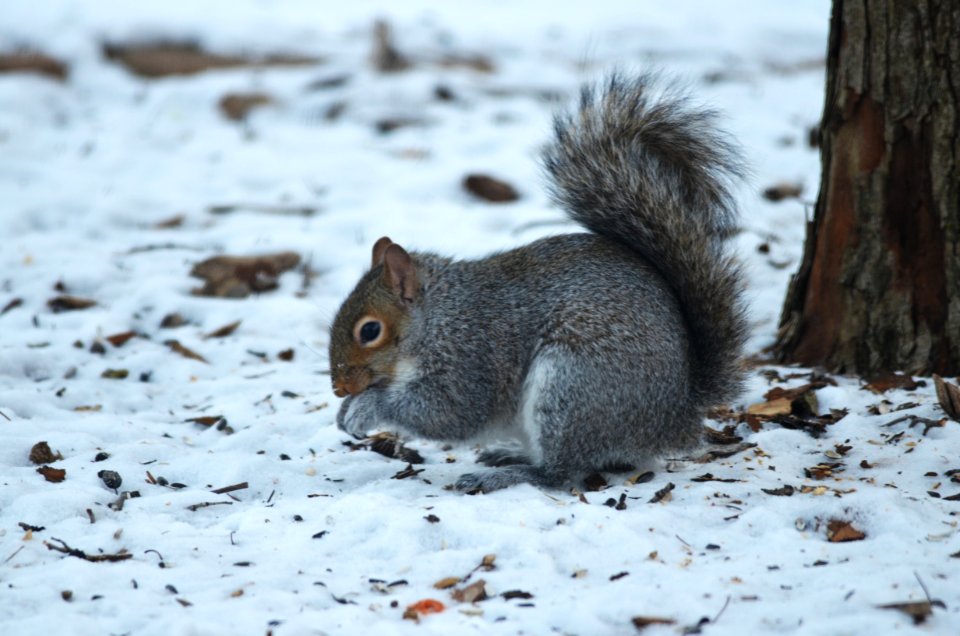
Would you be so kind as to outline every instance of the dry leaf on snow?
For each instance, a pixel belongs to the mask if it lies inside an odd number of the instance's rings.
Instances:
[[[960,387],[954,384],[947,382],[938,375],[934,374],[933,378],[939,403],[947,415],[956,421],[960,422]]]
[[[505,182],[486,175],[476,174],[471,174],[464,178],[463,183],[463,187],[469,192],[475,196],[492,203],[503,203],[515,201],[519,199],[519,195],[513,186]]]
[[[223,326],[203,336],[204,339],[225,337],[231,335],[239,326],[242,322],[242,320],[238,320]]]
[[[41,474],[48,482],[57,483],[64,481],[66,476],[66,472],[65,469],[60,469],[47,466],[43,466],[37,469],[37,472]]]
[[[828,541],[836,543],[841,542],[858,541],[866,538],[866,534],[853,526],[851,522],[838,519],[830,520],[827,526],[827,537]]]
[[[31,462],[38,465],[51,463],[63,459],[62,455],[58,450],[57,454],[53,452],[46,441],[40,441],[33,445],[29,454],[29,458]]]
[[[219,256],[208,259],[194,265],[190,275],[205,280],[204,286],[193,290],[193,295],[233,298],[246,298],[250,293],[270,291],[277,288],[279,275],[297,266],[300,262],[300,256],[293,252],[283,252],[275,254],[245,257]]]

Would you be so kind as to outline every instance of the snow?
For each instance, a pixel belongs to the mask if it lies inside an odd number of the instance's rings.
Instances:
[[[606,491],[578,493],[521,486],[472,498],[443,488],[474,467],[474,447],[410,441],[426,460],[417,476],[392,480],[405,463],[345,447],[326,370],[327,325],[368,262],[371,242],[385,234],[411,248],[472,258],[571,228],[547,201],[537,160],[556,102],[535,97],[545,90],[569,99],[579,84],[611,69],[655,66],[687,79],[698,100],[721,108],[752,163],[753,179],[739,194],[744,230],[734,241],[749,271],[753,355],[773,341],[785,286],[801,255],[804,223],[817,189],[820,161],[805,139],[820,114],[829,2],[554,2],[405,3],[275,1],[159,2],[6,0],[0,8],[0,53],[28,45],[71,64],[66,83],[26,74],[0,74],[0,306],[21,298],[0,320],[0,634],[27,634],[629,634],[635,615],[675,619],[676,624],[644,627],[646,634],[675,634],[707,617],[706,634],[960,633],[960,504],[942,499],[960,490],[944,473],[960,467],[960,426],[884,425],[904,414],[941,419],[932,384],[874,395],[850,377],[817,391],[820,411],[850,409],[822,438],[768,424],[758,433],[741,423],[736,431],[757,447],[711,463],[657,462],[652,481],[625,486],[626,474],[609,474]],[[294,52],[322,57],[324,63],[300,68],[236,69],[149,81],[100,56],[101,42],[193,38],[215,52]],[[191,265],[216,254],[248,255],[296,250],[319,274],[301,295],[302,275],[286,272],[275,291],[236,300],[192,296]],[[392,23],[398,48],[415,59],[412,70],[384,77],[369,66],[371,24],[377,17]],[[513,183],[523,195],[518,203],[497,206],[474,200],[459,185],[468,172],[485,172]],[[495,570],[477,569],[468,582],[484,579],[490,600],[459,604],[433,583],[472,572],[487,554],[496,555]],[[267,92],[276,100],[241,123],[225,120],[215,106],[224,92]],[[925,600],[918,578],[946,605],[915,629],[909,616],[879,604]],[[47,483],[27,457],[41,439],[63,455],[64,482]],[[316,207],[315,216],[279,216],[248,210],[215,216],[208,206],[238,204]],[[497,67],[491,75],[432,63],[445,53],[488,55]],[[839,444],[849,445],[844,472],[821,481],[804,476]],[[98,302],[87,310],[55,313],[46,306],[58,281],[72,294]],[[774,384],[760,372],[804,373],[761,364],[736,408],[760,402]],[[91,555],[127,550],[132,559],[93,563],[47,549],[58,539]],[[765,201],[759,191],[782,180],[803,183],[802,200]],[[866,539],[829,543],[825,527],[832,518],[850,521]],[[448,610],[413,621],[402,618],[405,607],[423,598],[438,598]],[[97,471],[120,473],[121,491],[138,491],[119,511]],[[427,123],[380,135],[373,125],[382,118],[417,118]],[[92,342],[130,329],[144,335],[91,354]],[[185,421],[203,415],[224,415],[234,434]],[[179,357],[162,343],[174,337],[210,363]],[[342,87],[307,91],[311,81],[349,74]],[[177,311],[190,323],[176,330],[159,329],[160,318]],[[204,339],[203,335],[239,319],[241,326],[228,337]],[[340,119],[326,121],[323,114],[338,101],[347,105]],[[677,486],[665,502],[647,503],[668,482]],[[458,96],[452,103],[432,98],[439,83]],[[182,227],[158,230],[154,224],[180,214]],[[786,483],[798,488],[790,497],[763,493]],[[180,490],[148,482],[148,474],[184,485]],[[124,380],[101,378],[105,369],[128,369]],[[910,410],[871,414],[884,401]],[[705,472],[737,482],[692,482]],[[209,491],[242,482],[250,486],[225,495]],[[625,493],[626,510],[603,504]],[[504,599],[512,589],[531,593],[531,599]],[[291,347],[296,356],[287,363],[276,354]]]

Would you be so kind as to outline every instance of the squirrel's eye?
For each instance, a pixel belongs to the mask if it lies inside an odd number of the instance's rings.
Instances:
[[[379,320],[373,319],[367,319],[359,322],[356,332],[357,339],[361,345],[368,346],[377,342],[381,337],[383,330],[382,324]]]
[[[368,321],[361,326],[360,335],[361,342],[365,344],[373,341],[377,339],[381,331],[381,324],[377,321]]]

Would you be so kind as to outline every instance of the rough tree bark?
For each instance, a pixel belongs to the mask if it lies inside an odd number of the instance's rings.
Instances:
[[[896,370],[918,373],[960,374],[960,0],[834,0],[830,28],[825,106],[821,126],[821,185],[813,220],[808,225],[803,261],[788,290],[775,351],[781,361],[824,367],[838,372],[870,375]]]

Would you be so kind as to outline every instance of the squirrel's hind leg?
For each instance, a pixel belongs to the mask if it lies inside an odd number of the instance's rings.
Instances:
[[[526,453],[511,449],[495,448],[482,452],[478,458],[479,462],[493,468],[463,475],[458,480],[455,485],[458,490],[469,492],[488,492],[522,483],[530,483],[536,486],[551,488],[563,486],[570,481],[569,466],[551,457],[544,457],[542,442],[544,419],[550,416],[544,409],[544,398],[550,403],[558,381],[564,381],[562,369],[552,355],[540,355],[531,367],[525,380],[517,422],[522,435],[525,439]]]
[[[528,454],[516,449],[500,447],[496,447],[482,450],[477,457],[477,462],[489,467],[500,467],[514,465],[528,465],[532,463],[532,459]]]

